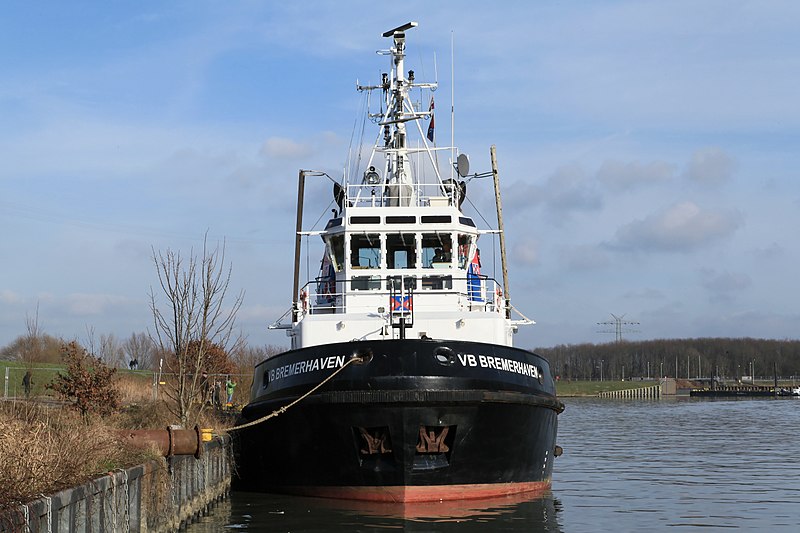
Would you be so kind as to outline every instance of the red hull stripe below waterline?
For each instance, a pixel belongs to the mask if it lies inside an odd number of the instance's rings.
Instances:
[[[446,500],[480,499],[532,492],[542,492],[550,488],[550,481],[541,481],[537,482],[476,484],[420,486],[379,486],[299,487],[282,487],[286,492],[317,497],[382,502],[426,502]]]

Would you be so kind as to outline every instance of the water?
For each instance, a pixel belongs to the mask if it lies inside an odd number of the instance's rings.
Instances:
[[[528,496],[479,501],[401,506],[243,493],[235,493],[215,509],[213,514],[187,529],[192,533],[230,530],[311,532],[348,531],[534,531],[592,532],[605,531],[717,531],[735,529],[746,531],[800,531],[800,399],[716,400],[695,399],[639,401],[584,399],[566,399],[567,409],[559,418],[559,443],[566,452],[556,460],[552,491],[537,497]]]

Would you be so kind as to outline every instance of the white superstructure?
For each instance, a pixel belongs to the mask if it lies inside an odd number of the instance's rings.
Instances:
[[[405,31],[417,25],[412,22],[383,34],[394,41],[391,50],[378,52],[391,57],[390,72],[383,75],[381,85],[357,87],[362,91],[382,93],[380,111],[369,115],[379,125],[379,133],[365,166],[333,187],[337,208],[323,231],[300,232],[302,209],[298,211],[298,235],[320,235],[325,246],[319,276],[299,288],[297,280],[299,265],[295,264],[295,287],[299,289],[291,313],[291,324],[275,324],[271,327],[287,329],[292,341],[291,349],[345,341],[402,338],[422,338],[467,340],[510,346],[517,325],[531,323],[530,319],[510,320],[510,308],[498,282],[481,274],[478,236],[495,231],[478,229],[474,221],[460,210],[467,188],[462,178],[468,173],[466,157],[458,157],[460,176],[441,177],[436,155],[453,153],[451,148],[435,148],[428,140],[432,137],[433,104],[427,111],[416,109],[409,92],[436,89],[435,83],[416,83],[413,71],[404,72]],[[423,121],[430,121],[427,136],[422,127]],[[409,142],[410,133],[416,133],[414,147]],[[301,171],[301,203],[304,176]]]

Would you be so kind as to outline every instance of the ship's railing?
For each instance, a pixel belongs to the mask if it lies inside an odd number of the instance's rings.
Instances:
[[[346,187],[346,201],[348,207],[422,207],[433,206],[438,207],[443,206],[456,205],[457,197],[463,191],[453,182],[447,181],[442,184],[370,184],[366,183],[360,184],[351,184]]]
[[[432,311],[439,310],[448,311],[463,310],[473,312],[490,312],[503,314],[508,303],[502,293],[501,286],[494,278],[484,276],[457,277],[450,275],[402,275],[403,292],[398,289],[399,276],[359,276],[354,279],[335,281],[329,278],[318,278],[307,283],[302,287],[298,300],[298,318],[307,314],[374,313],[380,308],[390,309],[390,296],[400,294],[409,294],[412,298],[412,303],[414,311]]]

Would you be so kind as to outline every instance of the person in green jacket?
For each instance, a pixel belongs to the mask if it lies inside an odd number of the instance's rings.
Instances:
[[[226,391],[228,395],[227,404],[230,405],[232,404],[234,391],[237,384],[231,380],[230,376],[228,376],[225,383]]]

